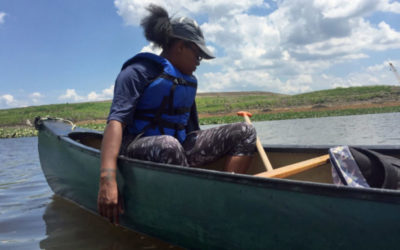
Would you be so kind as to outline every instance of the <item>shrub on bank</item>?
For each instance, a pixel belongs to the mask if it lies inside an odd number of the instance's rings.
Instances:
[[[33,127],[2,127],[4,128],[0,128],[0,138],[11,138],[24,137],[28,137],[37,136],[37,130]]]

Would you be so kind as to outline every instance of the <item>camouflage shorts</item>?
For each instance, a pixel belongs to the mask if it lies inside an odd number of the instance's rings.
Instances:
[[[254,126],[243,122],[225,125],[204,130],[195,131],[188,134],[186,139],[182,144],[175,138],[168,135],[152,136],[144,137],[128,142],[123,143],[123,154],[129,157],[138,159],[171,164],[187,166],[198,167],[216,160],[226,155],[237,156],[243,156],[252,155],[256,150],[256,132]]]

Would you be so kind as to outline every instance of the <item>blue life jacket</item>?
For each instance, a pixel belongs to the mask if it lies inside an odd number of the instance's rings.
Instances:
[[[135,135],[148,136],[165,134],[173,136],[181,142],[185,141],[186,135],[185,125],[187,125],[191,108],[194,102],[197,89],[197,81],[194,76],[184,75],[177,69],[165,58],[149,53],[140,53],[133,58],[132,61],[141,60],[150,60],[154,61],[162,66],[163,72],[153,81],[148,84],[140,98],[136,107],[133,124],[128,127],[128,131]]]

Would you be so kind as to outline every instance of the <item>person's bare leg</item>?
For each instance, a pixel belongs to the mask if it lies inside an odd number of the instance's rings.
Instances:
[[[224,170],[228,172],[232,172],[239,173],[243,174],[246,173],[250,165],[252,158],[252,156],[228,156],[226,160],[225,166]]]

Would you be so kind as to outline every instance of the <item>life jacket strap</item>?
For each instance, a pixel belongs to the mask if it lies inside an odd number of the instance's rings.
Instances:
[[[191,108],[189,107],[180,107],[178,108],[173,108],[171,113],[171,111],[170,108],[166,108],[161,110],[162,115],[163,114],[174,115],[181,115],[190,112]],[[138,114],[156,114],[159,110],[159,108],[154,108],[156,109],[137,109],[135,112]]]
[[[134,118],[136,119],[145,121],[149,121],[151,123],[144,128],[144,132],[149,128],[161,127],[168,128],[176,130],[181,130],[185,129],[185,126],[182,124],[170,122],[162,119],[161,118],[157,119],[154,117],[145,116],[140,114],[139,114]],[[161,130],[160,128],[160,132],[162,132]]]
[[[189,86],[195,88],[197,88],[197,83],[190,82],[186,80],[183,78],[178,78],[165,73],[164,71],[159,77],[162,78],[172,81],[174,84],[179,85]]]
[[[168,114],[172,114],[174,110],[174,96],[177,85],[177,84],[174,83],[171,87],[169,97],[168,110]],[[164,107],[160,107],[160,109],[166,108]]]

